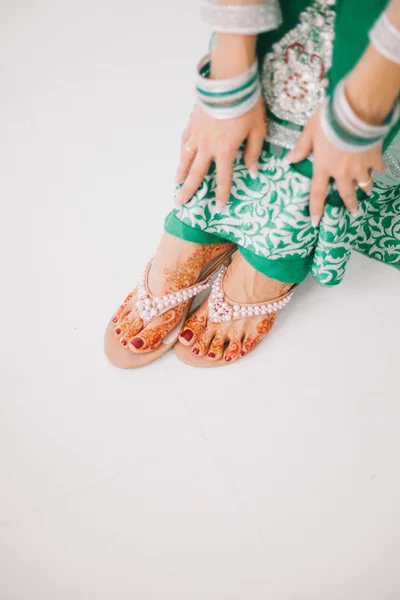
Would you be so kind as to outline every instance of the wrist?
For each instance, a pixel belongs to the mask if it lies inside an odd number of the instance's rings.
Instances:
[[[385,70],[387,67],[386,62],[374,48],[369,48],[366,53],[357,66],[348,76],[346,82],[346,97],[351,107],[360,119],[372,125],[381,125],[390,113],[397,98],[399,90],[400,78],[391,76],[384,77]]]
[[[211,70],[211,79],[221,79],[233,77],[239,75],[245,71],[254,63],[256,51],[256,36],[243,36],[227,34],[217,34],[215,40],[215,44],[212,51]]]

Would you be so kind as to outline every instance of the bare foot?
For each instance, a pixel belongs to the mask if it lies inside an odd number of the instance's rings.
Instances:
[[[224,360],[228,362],[234,361],[247,354],[262,340],[272,327],[276,318],[276,312],[268,314],[256,314],[250,317],[218,323],[208,322],[208,298],[196,312],[191,315],[182,328],[178,339],[183,345],[192,347],[192,353],[200,357],[206,357],[211,361],[217,361]],[[233,303],[244,304],[267,302],[287,293],[291,288],[293,284],[285,284],[276,280],[269,278],[257,271],[237,253],[224,277],[224,293]]]
[[[181,320],[188,302],[183,302],[160,315],[145,326],[140,316],[136,304],[138,299],[136,289],[128,296],[115,313],[107,330],[105,346],[106,353],[111,362],[117,366],[129,367],[129,351],[133,353],[147,353],[156,349],[161,343],[163,339]],[[157,251],[151,265],[148,277],[148,285],[151,292],[157,296],[173,293],[195,284],[204,265],[230,248],[233,244],[200,245],[182,240],[168,234],[164,233]]]

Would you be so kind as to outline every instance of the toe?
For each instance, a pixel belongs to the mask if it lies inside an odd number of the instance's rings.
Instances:
[[[207,356],[210,360],[218,361],[222,358],[224,349],[224,337],[221,331],[217,331],[216,335],[212,341],[208,351]]]
[[[195,343],[192,350],[193,353],[201,357],[207,354],[212,340],[214,335],[213,327],[208,327],[200,336]]]
[[[128,344],[128,347],[132,352],[137,353],[150,352],[156,349],[161,343],[163,339],[179,322],[183,315],[186,305],[187,304],[182,304],[161,315],[152,321],[138,333],[132,336]]]
[[[241,344],[240,340],[235,337],[232,337],[226,349],[225,349],[223,357],[226,362],[230,362],[235,360],[240,357],[241,348]]]
[[[179,335],[179,341],[184,345],[188,346],[192,346],[198,339],[202,335],[206,328],[207,318],[207,304],[206,302],[194,313],[193,313],[185,323],[182,328]]]
[[[257,337],[249,333],[247,334],[246,334],[242,342],[240,356],[244,356],[250,352],[256,346],[258,342]]]
[[[138,315],[136,310],[132,310],[134,311],[128,313],[121,321],[116,324],[115,329],[115,334],[118,336],[125,337],[127,333],[130,329],[133,323],[138,320]]]
[[[113,316],[111,321],[115,325],[119,324],[129,313],[131,311],[133,298],[136,291],[133,291],[126,297],[124,301]]]
[[[143,322],[141,318],[136,314],[133,319],[128,329],[121,335],[120,342],[122,346],[127,347],[129,342],[138,334],[139,334],[143,327]],[[117,334],[117,329],[116,332]]]

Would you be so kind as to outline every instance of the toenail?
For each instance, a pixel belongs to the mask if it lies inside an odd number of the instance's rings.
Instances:
[[[192,338],[193,337],[193,333],[190,329],[185,329],[181,335],[185,340],[189,342]]]
[[[115,333],[118,335],[122,334],[121,333],[121,329],[119,327],[115,329]]]
[[[118,321],[118,320],[115,316],[112,321],[115,325]]]
[[[225,357],[225,361],[229,362],[233,359],[229,356],[225,356],[224,359]]]
[[[136,349],[140,349],[144,344],[143,340],[139,338],[134,338],[131,342],[131,343]]]
[[[215,356],[217,355],[213,352],[209,352],[208,355],[208,357],[213,358],[217,357]]]
[[[245,352],[243,351],[242,352],[241,350],[240,355],[242,358],[245,354]]]
[[[194,348],[192,352],[197,355],[199,354],[199,348]]]
[[[120,341],[121,345],[125,346],[123,347],[127,346],[127,341],[125,339],[121,339]]]

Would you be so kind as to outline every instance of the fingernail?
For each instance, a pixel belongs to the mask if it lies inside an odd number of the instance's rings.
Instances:
[[[313,227],[315,228],[317,227],[319,223],[319,219],[315,217],[311,217],[311,222]]]
[[[144,344],[143,340],[139,338],[135,338],[130,342],[136,349],[140,349]]]
[[[258,165],[257,163],[253,163],[250,168],[249,171],[250,175],[253,180],[257,178],[258,174]]]
[[[199,354],[199,350],[198,348],[194,348],[192,351],[193,353],[197,355]]]
[[[353,209],[350,211],[352,216],[355,217],[359,216],[360,212],[358,207],[355,209]]]
[[[115,332],[118,336],[119,335],[121,334],[121,330],[118,326],[115,330]]]
[[[193,333],[190,329],[185,329],[181,335],[185,340],[189,342],[192,338],[193,337]]]
[[[127,345],[127,341],[125,339],[121,339],[120,342],[122,346],[126,347]]]
[[[223,210],[225,205],[223,202],[219,201],[217,201],[216,204],[216,208],[219,210]]]
[[[224,357],[226,362],[229,362],[233,359],[229,356],[226,356]]]
[[[208,357],[213,358],[217,357],[215,356],[217,355],[213,352],[209,352],[208,355]]]
[[[295,160],[295,154],[293,152],[289,152],[285,157],[285,159],[289,164]]]

